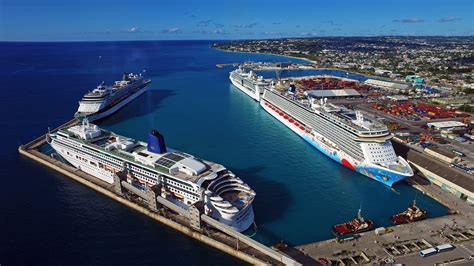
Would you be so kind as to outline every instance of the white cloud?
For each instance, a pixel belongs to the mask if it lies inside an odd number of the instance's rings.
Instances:
[[[424,22],[424,19],[416,18],[405,18],[403,19],[399,19],[393,20],[393,22],[408,23],[420,23]]]
[[[137,27],[132,27],[126,30],[128,31],[126,32],[133,33],[139,32],[139,28]]]
[[[160,32],[165,33],[172,34],[176,34],[181,32],[180,28],[176,27],[172,28],[164,29]]]
[[[451,17],[447,17],[439,19],[438,22],[444,23],[448,22],[452,22],[462,20],[458,17],[454,17],[450,16]]]
[[[217,34],[227,34],[227,32],[225,30],[221,29],[217,29],[212,33]]]

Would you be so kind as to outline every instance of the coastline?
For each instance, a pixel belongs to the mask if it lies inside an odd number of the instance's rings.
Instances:
[[[233,51],[211,46],[211,48],[225,52],[234,53],[239,53],[246,54],[244,53],[253,54],[268,55],[277,56],[301,60],[306,61],[312,64],[318,63],[310,59],[303,57],[301,57],[286,55],[271,53],[250,52],[244,51]],[[350,70],[335,68],[331,67],[333,68],[316,68],[313,70],[334,70],[341,71],[357,75],[361,75],[372,79],[384,80],[387,81],[400,83],[400,81],[393,81],[392,79],[384,77],[372,75],[370,74],[362,73]]]
[[[278,54],[272,53],[263,53],[255,52],[237,51],[233,51],[224,49],[217,47],[212,47],[211,45],[211,48],[225,52],[232,53],[239,53],[246,54],[244,53],[252,54],[269,55],[285,57],[289,58],[298,59],[305,61],[306,61],[312,64],[316,64],[316,62],[309,59],[300,57],[285,55]]]

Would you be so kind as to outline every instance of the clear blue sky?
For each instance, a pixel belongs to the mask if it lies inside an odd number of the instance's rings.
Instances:
[[[362,36],[385,35],[473,35],[474,19],[474,0],[328,0],[323,1],[275,0],[271,1],[245,0],[173,0],[135,1],[109,0],[0,0],[0,41],[42,41],[103,40],[180,39],[242,39],[311,36]]]

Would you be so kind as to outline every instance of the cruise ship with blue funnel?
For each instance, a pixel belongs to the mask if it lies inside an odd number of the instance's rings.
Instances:
[[[391,142],[392,135],[385,125],[365,117],[361,111],[354,111],[344,107],[328,103],[326,99],[317,99],[297,92],[293,85],[279,90],[273,85],[265,89],[260,102],[261,107],[325,155],[337,162],[368,177],[391,187],[395,183],[413,175],[413,171],[407,162],[401,157],[396,155]]]
[[[90,123],[85,118],[82,124],[61,129],[54,133],[48,134],[47,141],[58,155],[75,167],[107,183],[113,184],[115,173],[126,173],[126,181],[137,188],[146,191],[147,187],[156,189],[162,197],[185,209],[192,205],[203,205],[204,213],[218,221],[240,232],[249,228],[254,223],[254,215],[252,204],[256,194],[252,189],[237,176],[220,164],[200,159],[186,153],[166,147],[163,135],[153,129],[149,134],[147,143],[113,133]]]

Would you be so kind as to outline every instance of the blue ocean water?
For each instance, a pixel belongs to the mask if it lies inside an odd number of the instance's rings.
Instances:
[[[149,130],[155,128],[164,134],[168,146],[223,164],[237,174],[257,192],[254,208],[257,227],[255,239],[270,244],[283,240],[294,245],[330,238],[331,225],[351,219],[361,204],[366,217],[373,219],[377,225],[388,226],[390,215],[405,209],[416,196],[419,206],[427,209],[432,217],[447,214],[446,208],[404,184],[397,184],[393,190],[339,165],[317,151],[259,107],[257,103],[230,85],[228,78],[229,69],[217,69],[214,64],[249,61],[301,61],[275,56],[224,52],[210,48],[207,41],[24,43],[0,43],[0,89],[1,135],[4,145],[0,151],[1,174],[0,199],[0,264],[165,264],[209,265],[236,264],[240,262],[224,254],[185,237],[57,173],[18,155],[16,147],[71,118],[82,95],[102,81],[111,82],[119,77],[123,71],[145,71],[153,81],[148,92],[112,116],[99,122],[100,126],[124,135],[144,140]]]

